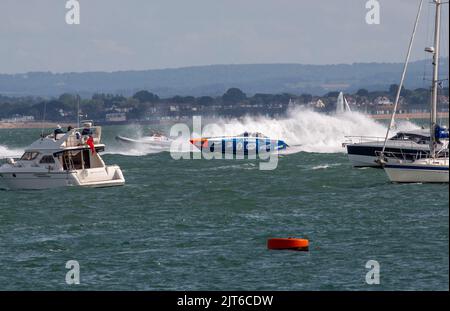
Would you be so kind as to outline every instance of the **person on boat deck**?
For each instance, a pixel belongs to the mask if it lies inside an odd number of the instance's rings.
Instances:
[[[92,130],[89,123],[87,123],[83,129],[81,135],[85,136],[86,135],[90,135],[94,134],[92,132]]]
[[[75,134],[76,139],[79,140],[83,137],[82,136],[80,132],[78,131],[76,131]]]
[[[67,131],[68,132],[69,132],[74,129],[73,128],[72,126],[68,126]]]
[[[60,125],[57,125],[57,127],[54,131],[54,137],[56,141],[58,139],[58,135],[60,134],[64,134],[64,133]]]

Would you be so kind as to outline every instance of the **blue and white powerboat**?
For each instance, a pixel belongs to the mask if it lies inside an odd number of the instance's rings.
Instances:
[[[226,136],[194,138],[189,141],[200,150],[207,150],[210,152],[217,152],[225,154],[241,154],[246,155],[280,151],[285,150],[289,146],[282,140],[276,139],[272,139],[258,132],[252,133],[245,132],[236,136]]]

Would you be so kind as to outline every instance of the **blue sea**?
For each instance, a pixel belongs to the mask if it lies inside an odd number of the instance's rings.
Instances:
[[[120,165],[126,179],[126,186],[102,189],[65,188],[40,191],[0,191],[0,290],[449,290],[449,185],[409,184],[390,184],[383,169],[353,169],[343,150],[328,148],[326,139],[315,147],[308,141],[304,150],[280,157],[275,171],[261,171],[257,160],[174,160],[168,152],[155,153],[133,152],[119,145],[114,139],[115,134],[131,133],[130,126],[104,126],[103,131],[107,149],[103,157],[106,163]],[[39,136],[40,130],[26,129],[4,130],[0,131],[0,144],[3,155],[20,152]],[[306,252],[268,250],[266,243],[270,237],[296,237],[310,239],[310,251]],[[74,259],[80,264],[80,285],[66,285],[66,263]],[[380,285],[366,284],[366,262],[376,260],[380,266]]]

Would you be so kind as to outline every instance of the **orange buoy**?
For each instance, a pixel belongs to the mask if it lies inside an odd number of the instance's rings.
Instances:
[[[268,239],[267,245],[268,249],[275,250],[287,250],[308,251],[309,249],[309,242],[307,239],[289,238],[270,238],[272,239]]]

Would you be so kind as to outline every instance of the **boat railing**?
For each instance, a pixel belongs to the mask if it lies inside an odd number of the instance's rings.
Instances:
[[[448,158],[449,156],[449,154],[448,143],[447,146],[443,148],[442,148],[436,152],[436,156],[439,158],[443,158],[441,157]]]
[[[342,145],[344,146],[348,144],[360,143],[373,142],[384,142],[385,137],[369,136],[344,136],[345,140],[343,144]]]
[[[392,159],[406,161],[415,161],[421,159],[430,158],[430,154],[429,151],[422,150],[418,150],[418,151],[414,153],[408,152],[404,152],[400,149],[401,150],[397,152],[389,151],[375,151],[376,157],[382,161],[387,161],[388,159]],[[449,148],[445,149],[443,148],[436,153],[436,158],[440,159],[444,159],[449,157]]]
[[[11,164],[16,162],[20,160],[21,156],[19,155],[16,155],[12,156],[4,156],[0,157],[0,166],[4,164]]]
[[[65,147],[74,147],[82,145],[86,143],[88,137],[92,135],[94,142],[94,144],[100,144],[101,140],[101,135],[102,131],[100,126],[93,126],[87,129],[85,128],[79,128],[73,129],[65,135],[67,135],[64,144]]]
[[[346,147],[348,145],[360,143],[384,143],[385,138],[380,137],[364,136],[345,136],[346,140],[346,141],[342,143],[342,147]],[[400,140],[402,139],[394,140],[390,139],[389,142],[393,142],[397,143],[399,149],[400,148],[405,148],[415,149],[420,145],[429,145],[429,142],[424,140],[420,141],[408,140],[409,139]],[[446,147],[445,143],[440,145]]]

